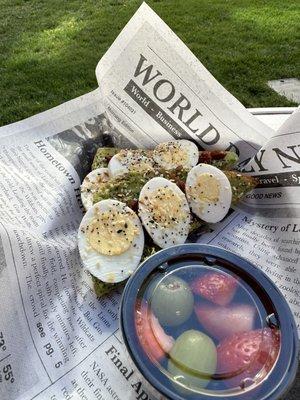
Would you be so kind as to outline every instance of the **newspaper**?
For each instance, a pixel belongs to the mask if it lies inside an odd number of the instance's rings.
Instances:
[[[258,176],[260,184],[225,221],[215,226],[213,231],[199,240],[229,249],[248,258],[269,275],[287,298],[299,328],[300,290],[299,256],[300,242],[300,149],[300,114],[297,110],[276,133],[250,113],[218,83],[175,35],[147,5],[143,4],[98,64],[96,72],[100,88],[86,95],[28,119],[0,129],[0,400],[95,400],[111,399],[118,400],[153,400],[161,397],[141,376],[125,351],[119,329],[118,316],[121,290],[98,299],[93,293],[90,275],[83,269],[78,253],[76,235],[83,214],[80,199],[80,183],[89,170],[96,148],[106,145],[122,147],[152,147],[158,142],[174,138],[193,138],[204,148],[234,149],[239,153],[242,167],[247,172]]]

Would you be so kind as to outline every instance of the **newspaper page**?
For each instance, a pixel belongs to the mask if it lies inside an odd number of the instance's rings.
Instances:
[[[99,146],[146,147],[173,137],[193,137],[186,129],[188,136],[176,135],[172,124],[172,132],[153,121],[152,116],[142,108],[135,112],[137,125],[129,108],[118,115],[111,107],[100,86],[98,90],[34,117],[0,129],[0,304],[0,398],[4,400],[70,400],[136,399],[152,400],[161,398],[141,376],[126,354],[118,327],[118,315],[121,290],[100,298],[95,295],[91,278],[82,267],[77,248],[77,230],[83,214],[80,199],[80,183],[90,168],[94,152]],[[152,42],[165,31],[169,31],[163,36],[169,45],[162,50],[169,63],[188,80],[202,81],[203,96],[195,105],[209,129],[206,135],[198,135],[202,141],[198,142],[204,148],[226,148],[236,146],[244,160],[257,154],[257,160],[262,161],[261,153],[256,152],[265,144],[265,167],[280,173],[287,171],[267,159],[267,138],[275,133],[253,117],[218,84],[166,26],[147,6],[143,5],[133,18],[133,26],[129,24],[113,46],[113,56],[125,51],[120,44],[122,36],[133,51],[135,42],[139,52],[142,39],[141,31],[136,37],[136,30],[148,29],[146,39]],[[282,284],[288,276],[292,280],[298,277],[295,263],[277,260],[278,267],[270,265],[270,269],[283,275]],[[292,224],[283,235],[279,234],[280,227],[275,232],[274,252],[279,257],[279,245],[296,248],[296,244],[282,243],[283,239],[292,240],[297,237]],[[281,208],[294,215],[282,215],[268,226],[285,226],[297,222],[297,206]],[[242,206],[248,209],[240,211],[257,223],[255,214],[249,211],[254,200],[250,197]],[[282,156],[285,161],[293,162],[293,171],[297,171],[297,148],[291,149],[288,157]],[[103,71],[98,65],[97,73],[109,78],[109,54],[104,57]],[[283,289],[295,313],[297,309],[290,299],[298,299],[296,293]],[[287,131],[284,142],[288,146],[295,145]],[[157,68],[163,73],[164,63],[157,58]],[[124,81],[129,82],[129,70],[124,66]],[[179,63],[179,54],[182,60],[189,61],[188,67]],[[241,219],[241,227],[252,226]],[[297,284],[290,281],[289,288],[297,288]],[[137,127],[142,122],[146,134]],[[215,101],[214,118],[210,110]],[[295,253],[285,256],[296,260]],[[234,213],[225,222],[232,223]],[[147,13],[153,17],[152,23],[147,19]],[[237,235],[231,240],[240,243]],[[296,184],[288,189],[293,193]],[[125,65],[130,55],[124,56]],[[267,232],[273,238],[271,227]],[[286,269],[293,266],[295,272]],[[177,121],[182,130],[185,126]],[[266,265],[257,261],[259,267]],[[217,240],[217,229],[213,240]],[[289,169],[289,180],[292,175]],[[267,240],[267,236],[259,240]]]
[[[239,155],[241,163],[253,156],[274,132],[274,131],[249,113],[229,92],[225,90],[162,20],[144,3],[123,30],[97,66],[96,73],[105,107],[113,124],[121,131],[131,135],[133,141],[137,138],[146,147],[152,146],[154,142],[181,138],[192,139],[205,149],[234,149]]]
[[[141,377],[124,351],[118,328],[118,315],[120,292],[112,293],[104,298],[96,298],[91,278],[82,267],[77,247],[77,230],[83,214],[80,199],[80,182],[90,167],[95,149],[106,144],[125,147],[134,145],[118,133],[109,130],[109,125],[98,98],[93,93],[64,105],[64,116],[57,118],[61,111],[60,107],[43,114],[43,124],[34,117],[32,121],[26,121],[24,132],[18,123],[7,132],[4,126],[0,131],[0,166],[1,170],[0,211],[0,390],[0,400],[54,399],[156,399],[155,392]],[[59,125],[62,130],[53,134]]]

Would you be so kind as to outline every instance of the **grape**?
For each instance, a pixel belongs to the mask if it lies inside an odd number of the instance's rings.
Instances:
[[[209,382],[211,377],[216,372],[217,358],[217,353],[215,343],[206,335],[200,331],[192,330],[188,330],[179,336],[170,352],[170,358],[168,364],[168,370],[174,380],[183,384],[188,389],[198,390],[206,387]],[[180,386],[175,384],[177,391],[186,392],[186,390]]]
[[[194,299],[192,292],[187,283],[182,279],[173,275],[166,277],[157,284],[154,287],[151,298],[151,304],[152,310],[162,325],[171,326],[178,326],[187,320],[191,315],[193,311]]]

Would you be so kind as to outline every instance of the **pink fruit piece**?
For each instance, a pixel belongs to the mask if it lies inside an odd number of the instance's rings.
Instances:
[[[278,329],[265,328],[237,334],[223,340],[217,348],[218,359],[217,364],[217,373],[221,378],[221,375],[228,378],[225,382],[228,387],[232,387],[243,386],[244,379],[251,379],[258,383],[264,379],[271,370],[277,359],[280,347],[280,334]]]
[[[223,306],[228,305],[234,297],[237,287],[238,281],[232,276],[220,273],[210,272],[197,279],[193,282],[191,286],[192,290],[195,294],[199,295],[211,301],[216,304]]]
[[[137,301],[136,305],[135,314],[135,321],[136,331],[141,345],[146,354],[154,360],[159,361],[170,351],[174,343],[174,339],[166,334],[157,319],[149,308],[146,302],[142,301]]]
[[[165,353],[169,353],[171,350],[173,346],[175,341],[172,336],[167,335],[157,319],[154,314],[150,311],[149,314],[150,319],[150,323],[152,330],[153,333],[157,341]]]
[[[205,304],[199,304],[195,306],[195,312],[199,321],[209,334],[220,340],[228,336],[230,336],[236,333],[251,331],[253,328],[256,312],[255,307],[248,305],[233,305],[225,307],[218,306],[207,303]]]

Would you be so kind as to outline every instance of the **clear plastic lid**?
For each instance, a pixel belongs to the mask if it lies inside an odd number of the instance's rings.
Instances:
[[[280,329],[270,324],[270,309],[266,309],[262,299],[241,278],[220,267],[197,264],[184,266],[169,272],[152,274],[141,290],[136,302],[136,328],[141,349],[164,375],[173,382],[175,389],[180,391],[209,392],[239,391],[257,384],[267,377],[276,362],[280,348]]]
[[[134,335],[129,338],[129,347],[135,347],[133,358],[141,357],[138,362],[143,372],[150,381],[155,378],[154,384],[158,382],[157,387],[164,386],[175,395],[169,398],[224,398],[228,397],[256,399],[265,398],[265,394],[260,398],[261,387],[265,385],[265,389],[272,391],[266,383],[277,365],[282,345],[282,334],[277,310],[268,292],[268,287],[264,288],[258,280],[242,268],[217,259],[182,256],[160,264],[142,279],[143,265],[138,272],[137,280],[141,282],[140,288],[135,287],[136,298],[132,299],[132,314],[134,325]],[[130,286],[135,283],[133,276]],[[270,381],[270,387],[275,383]],[[244,396],[248,393],[250,397]]]

